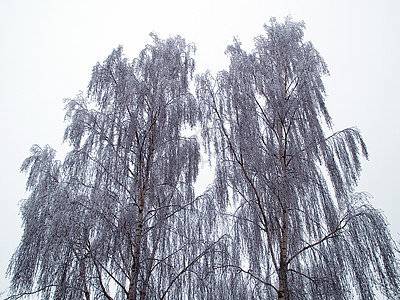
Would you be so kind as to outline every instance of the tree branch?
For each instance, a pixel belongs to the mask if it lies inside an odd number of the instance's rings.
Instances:
[[[337,237],[337,236],[342,229],[346,226],[349,220],[348,218],[345,222],[345,218],[349,217],[348,216],[348,215],[347,213],[339,222],[337,226],[333,231],[326,235],[321,239],[320,240],[308,245],[304,247],[296,253],[288,260],[287,265],[297,256],[308,249],[312,248],[318,245],[331,238]],[[344,221],[344,224],[341,223],[343,223]]]
[[[46,286],[41,288],[35,291],[29,292],[25,292],[18,294],[9,296],[3,300],[6,300],[18,299],[25,296],[32,295],[39,293],[49,288],[56,287],[58,286],[56,285],[48,285]]]
[[[247,271],[242,268],[239,266],[228,264],[226,265],[225,265],[214,267],[214,269],[219,269],[229,267],[235,268],[239,270],[240,272],[245,273],[249,275],[258,281],[266,285],[272,287],[278,294],[278,290],[275,286],[270,283],[263,280],[257,276],[252,273],[250,269],[247,270]]]
[[[224,236],[221,236],[219,239],[207,247],[198,255],[186,266],[176,275],[170,283],[166,290],[164,292],[160,300],[163,300],[167,294],[169,290],[177,279],[183,274],[194,264],[202,257],[207,254],[207,252],[219,242]]]

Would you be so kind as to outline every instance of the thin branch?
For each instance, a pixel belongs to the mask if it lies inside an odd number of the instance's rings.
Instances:
[[[97,272],[100,285],[102,291],[105,297],[109,300],[113,300],[114,299],[110,296],[109,296],[105,287],[102,280],[101,271],[99,269],[98,265],[94,259],[93,260],[94,264]]]
[[[161,300],[163,300],[167,294],[169,290],[178,278],[183,274],[194,264],[202,257],[207,254],[209,250],[217,244],[224,236],[222,236],[216,241],[207,247],[198,255],[186,266],[174,277],[170,283],[160,299]]]
[[[214,267],[214,269],[218,269],[222,268],[231,267],[238,269],[241,272],[245,273],[249,275],[258,281],[266,285],[272,287],[278,294],[278,291],[276,287],[270,283],[263,280],[259,277],[253,274],[250,269],[246,270],[245,270],[239,266],[228,264],[229,265],[225,265]]]
[[[308,279],[314,283],[316,284],[315,279],[312,278],[307,275],[304,274],[300,272],[293,269],[290,269],[286,270],[300,275]]]
[[[122,288],[126,295],[128,295],[128,291],[127,291],[122,283],[117,280],[107,268],[102,264],[98,261],[97,262],[97,263],[114,281],[115,282]],[[94,261],[95,261],[95,258],[92,257]]]
[[[312,248],[322,243],[327,240],[332,238],[337,237],[341,230],[345,228],[345,227],[349,221],[349,219],[348,218],[345,222],[344,221],[346,217],[348,217],[348,214],[346,214],[339,222],[336,228],[331,232],[318,241],[315,242],[304,247],[296,253],[287,261],[287,265],[297,256],[308,249]],[[344,224],[342,224],[343,222],[344,222]]]
[[[3,300],[6,300],[18,299],[25,296],[32,295],[42,292],[44,290],[49,289],[47,288],[57,287],[57,285],[48,285],[46,286],[41,288],[35,291],[29,292],[25,292],[18,294],[9,296]]]

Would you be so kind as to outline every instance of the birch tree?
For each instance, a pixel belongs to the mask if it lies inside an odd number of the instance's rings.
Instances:
[[[357,128],[350,128],[326,135],[326,131],[332,131],[332,123],[325,104],[325,90],[321,77],[329,73],[325,62],[311,43],[303,41],[304,22],[297,23],[288,18],[282,25],[272,18],[269,25],[265,25],[265,34],[256,38],[254,51],[250,54],[245,52],[238,41],[226,49],[230,59],[230,70],[220,72],[215,79],[208,73],[197,77],[197,93],[204,113],[203,134],[208,147],[214,146],[217,157],[216,174],[213,193],[222,212],[232,217],[233,227],[230,262],[219,262],[214,268],[240,272],[229,282],[232,293],[243,299],[348,299],[354,296],[359,299],[374,299],[374,290],[379,290],[389,298],[399,295],[399,265],[395,257],[395,247],[383,215],[368,203],[366,194],[356,193],[355,188],[361,171],[360,156],[368,157],[367,149]]]
[[[361,170],[360,159],[369,155],[358,129],[353,127],[332,133],[332,122],[325,105],[325,90],[321,77],[329,72],[325,62],[310,42],[303,42],[304,24],[287,19],[282,25],[273,20],[265,27],[266,35],[255,38],[255,50],[248,55],[237,40],[227,51],[231,61],[229,70],[220,72],[215,79],[208,73],[197,76],[196,99],[189,90],[194,68],[194,46],[179,37],[162,40],[153,34],[153,44],[146,46],[131,63],[124,57],[122,47],[116,48],[103,63],[94,66],[87,94],[66,101],[66,118],[68,125],[63,138],[73,147],[63,162],[57,161],[53,148],[34,146],[20,169],[28,173],[27,188],[29,196],[21,205],[24,231],[20,245],[12,257],[9,268],[12,281],[10,300],[37,294],[43,299],[341,299],[373,299],[377,289],[389,298],[398,296],[399,284],[398,263],[395,257],[395,247],[382,214],[368,203],[368,195],[354,192]],[[182,136],[182,128],[195,126],[200,120],[204,142],[209,155],[214,148],[216,156],[215,183],[200,197],[194,198],[193,185],[197,177],[200,149],[196,139]]]
[[[195,139],[181,136],[182,127],[195,125],[198,117],[198,106],[195,98],[188,90],[194,67],[194,46],[179,37],[162,40],[153,34],[153,44],[146,46],[137,59],[130,62],[123,56],[122,46],[114,50],[104,63],[94,66],[86,98],[82,95],[66,101],[68,127],[65,132],[65,139],[73,148],[62,163],[54,161],[54,149],[33,147],[33,155],[24,162],[22,169],[29,172],[28,188],[31,192],[29,198],[23,202],[24,236],[10,263],[9,272],[12,276],[12,299],[38,292],[45,299],[185,299],[196,291],[195,275],[189,273],[216,244],[210,240],[197,238],[202,214],[197,208],[192,186],[198,173],[199,145]]]

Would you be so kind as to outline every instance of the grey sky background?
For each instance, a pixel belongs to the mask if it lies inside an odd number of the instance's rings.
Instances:
[[[263,32],[263,25],[275,16],[281,23],[288,14],[296,21],[302,20],[306,22],[305,40],[310,40],[319,51],[328,65],[331,75],[324,80],[327,91],[326,103],[333,119],[335,130],[356,126],[360,129],[370,152],[370,161],[363,161],[363,171],[358,190],[369,192],[373,197],[370,202],[387,216],[393,238],[400,242],[400,202],[398,189],[400,182],[399,118],[400,102],[398,91],[400,64],[400,20],[399,16],[400,2],[396,0],[363,1],[349,0],[290,0],[282,1],[260,0],[233,1],[223,0],[181,1],[177,0],[161,1],[102,1],[96,0],[58,1],[0,0],[0,157],[1,161],[0,184],[1,195],[0,226],[0,292],[4,291],[10,283],[4,276],[12,254],[19,244],[22,232],[19,211],[20,200],[26,197],[25,188],[26,175],[18,173],[23,160],[30,154],[29,150],[32,144],[44,145],[48,144],[60,152],[60,160],[67,149],[66,145],[61,145],[64,128],[63,98],[74,98],[80,90],[85,91],[90,78],[92,68],[98,61],[102,62],[118,45],[123,45],[126,57],[131,61],[150,40],[149,33],[154,31],[162,38],[179,34],[197,45],[196,61],[198,73],[210,69],[215,72],[228,66],[228,58],[223,54],[235,35],[241,40],[245,49],[249,51],[253,48],[253,38]],[[206,186],[210,178],[205,168],[199,180]]]

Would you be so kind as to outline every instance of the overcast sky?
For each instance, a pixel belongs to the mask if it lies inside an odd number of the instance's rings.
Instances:
[[[64,129],[63,98],[74,98],[80,90],[85,91],[90,78],[92,68],[97,61],[101,62],[119,45],[123,45],[126,56],[130,60],[136,57],[145,44],[151,42],[149,32],[155,32],[162,38],[179,34],[197,45],[197,72],[203,72],[208,68],[214,72],[227,67],[228,61],[223,52],[236,35],[243,43],[244,49],[251,51],[253,38],[263,32],[263,24],[275,16],[281,23],[288,14],[296,21],[302,20],[306,22],[305,40],[310,40],[325,59],[331,74],[325,81],[327,92],[326,102],[334,122],[335,130],[356,126],[361,130],[370,152],[370,161],[363,161],[363,172],[358,190],[369,192],[373,197],[372,204],[383,211],[388,220],[395,241],[400,241],[400,205],[399,192],[400,176],[399,137],[400,101],[398,92],[400,63],[400,40],[398,32],[400,28],[400,0],[360,1],[347,0],[291,1],[250,0],[240,1],[227,0],[177,1],[108,1],[90,0],[64,1],[0,0],[0,157],[1,161],[0,184],[1,198],[0,221],[0,293],[10,284],[4,275],[10,258],[19,243],[22,231],[18,204],[25,196],[26,175],[18,173],[21,162],[28,156],[31,144],[49,144],[56,149],[66,149],[61,143]]]

